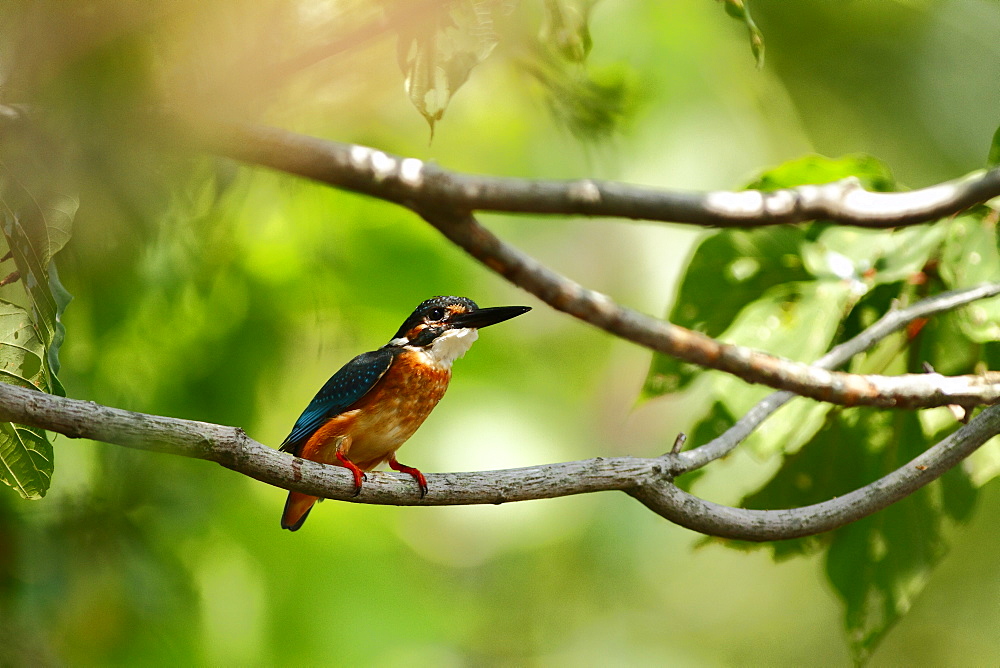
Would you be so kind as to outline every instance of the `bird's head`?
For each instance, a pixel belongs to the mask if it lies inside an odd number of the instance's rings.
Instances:
[[[426,353],[432,362],[444,366],[450,366],[453,361],[463,355],[476,339],[478,329],[502,322],[525,313],[532,309],[524,306],[512,306],[481,308],[469,298],[451,296],[438,296],[422,302],[404,322],[387,346],[411,348]]]

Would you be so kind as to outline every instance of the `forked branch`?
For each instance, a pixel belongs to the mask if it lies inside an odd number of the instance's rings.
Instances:
[[[513,179],[495,179],[454,174],[413,159],[393,156],[365,147],[326,141],[273,128],[254,126],[228,126],[205,140],[221,154],[394,202],[416,211],[454,243],[492,270],[556,308],[622,338],[700,366],[728,372],[749,382],[840,405],[914,409],[947,405],[976,406],[1000,402],[1000,372],[950,377],[934,373],[885,376],[833,372],[740,346],[720,342],[702,334],[621,306],[605,295],[585,288],[504,242],[481,226],[469,210],[478,209],[503,210],[502,201],[519,202],[522,196],[540,204],[550,197],[602,203],[604,196],[592,181],[567,183]],[[920,210],[928,216],[957,211],[1000,191],[1000,170],[973,179],[924,190],[923,200],[937,202]],[[844,190],[838,206],[809,211],[838,221],[868,212],[877,219],[891,209],[887,202],[897,202],[899,220],[911,220],[916,209],[905,199],[914,193],[887,194],[902,199],[878,200],[878,206],[856,207],[854,190]],[[768,224],[797,221],[805,218],[772,219],[771,213],[756,212]],[[537,207],[519,210],[549,213],[569,213]],[[698,195],[700,210],[715,196]],[[825,186],[810,186],[794,190],[800,195]],[[687,197],[659,190],[666,200]],[[630,217],[626,209],[601,212]],[[631,193],[643,190],[633,186],[619,186]],[[741,193],[727,193],[734,202]],[[861,190],[865,197],[879,195]]]
[[[451,505],[492,504],[613,490],[626,492],[660,515],[680,525],[710,535],[754,541],[786,539],[828,531],[871,514],[931,482],[1000,431],[1000,407],[992,407],[906,465],[863,488],[829,501],[800,509],[774,510],[748,510],[718,505],[681,491],[671,482],[675,475],[703,466],[732,449],[750,431],[738,424],[722,437],[693,450],[651,458],[629,457],[602,458],[496,471],[428,474],[429,493],[422,498],[408,475],[385,472],[371,473],[359,496],[354,496],[353,477],[344,469],[299,459],[252,440],[239,428],[138,413],[52,395],[0,383],[0,420],[33,426],[77,438],[88,438],[138,449],[162,452],[212,461],[268,484],[323,497],[362,503],[402,505]],[[888,314],[875,324],[822,359],[824,364],[835,364],[868,348],[917,317],[927,317],[1000,292],[998,284],[940,295]],[[778,408],[773,396],[749,413],[755,416],[751,429]]]
[[[852,493],[813,506],[786,510],[747,510],[718,505],[681,491],[671,482],[669,456],[658,458],[619,457],[594,459],[496,471],[427,474],[429,492],[423,498],[407,475],[385,472],[370,473],[361,493],[355,497],[353,479],[346,469],[299,459],[256,442],[238,428],[131,412],[0,383],[0,419],[54,431],[72,437],[85,437],[129,447],[214,461],[230,469],[269,484],[322,497],[361,503],[401,505],[453,505],[494,504],[613,490],[624,491],[670,521],[708,535],[755,541],[786,539],[825,532],[874,513],[931,482],[1000,431],[1000,407],[989,408],[966,425],[900,469]]]
[[[770,541],[809,536],[835,529],[868,516],[908,496],[939,477],[1000,432],[1000,406],[991,406],[967,424],[900,468],[870,484],[825,502],[793,509],[773,510],[753,510],[720,505],[701,499],[678,488],[671,482],[660,484],[647,484],[629,493],[653,511],[669,520],[698,532],[719,537],[752,541]]]
[[[447,237],[485,265],[553,307],[629,341],[703,367],[727,372],[751,383],[758,383],[818,400],[841,405],[915,409],[951,405],[971,406],[997,403],[1000,399],[1000,372],[987,372],[978,375],[948,376],[933,373],[890,376],[866,375],[838,372],[781,358],[746,347],[720,342],[705,335],[646,315],[620,305],[605,295],[588,289],[548,268],[521,251],[503,242],[479,224],[472,215],[435,212],[422,215]]]
[[[997,284],[939,296],[886,315],[879,323],[810,366],[724,343],[631,310],[556,273],[483,229],[470,213],[474,209],[632,217],[716,225],[789,223],[817,217],[878,227],[922,222],[955,212],[1000,193],[1000,172],[992,171],[915,193],[871,194],[848,182],[775,193],[731,193],[694,195],[587,181],[561,183],[458,175],[362,147],[337,144],[268,128],[241,128],[210,144],[221,154],[393,201],[416,211],[448,237],[494,271],[553,306],[626,339],[694,363],[813,398],[841,404],[915,408],[953,404],[970,405],[1000,402],[1000,375],[946,377],[931,373],[890,377],[857,375],[828,371],[912,320],[1000,293]],[[721,438],[686,452],[672,452],[657,458],[615,457],[496,471],[428,475],[430,492],[422,498],[407,475],[374,473],[356,498],[352,478],[346,470],[295,458],[254,441],[238,428],[135,413],[0,384],[0,419],[78,437],[209,460],[269,484],[322,497],[367,503],[406,505],[490,504],[611,490],[624,491],[669,520],[706,534],[749,540],[774,540],[820,533],[864,517],[925,486],[1000,431],[1000,407],[990,408],[906,465],[867,486],[833,500],[799,509],[757,511],[720,506],[683,492],[672,483],[673,477],[702,466],[726,454],[792,395],[780,392],[764,401]]]

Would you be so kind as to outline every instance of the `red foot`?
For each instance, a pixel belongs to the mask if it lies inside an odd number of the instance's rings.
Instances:
[[[362,482],[367,479],[365,473],[344,454],[342,452],[339,446],[336,452],[336,457],[341,464],[352,472],[354,478],[355,490],[353,496],[359,496],[362,486]]]
[[[396,471],[406,473],[412,476],[420,486],[421,498],[425,496],[428,490],[427,482],[425,476],[416,468],[405,465],[398,462],[393,454],[388,461],[390,468]]]

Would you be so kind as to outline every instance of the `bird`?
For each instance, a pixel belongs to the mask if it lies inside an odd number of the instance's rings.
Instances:
[[[449,384],[453,362],[464,355],[478,338],[478,330],[516,317],[532,310],[524,305],[481,308],[471,299],[454,296],[437,296],[424,301],[407,317],[389,342],[374,351],[362,353],[347,363],[327,381],[304,410],[279,448],[299,458],[346,467],[353,475],[356,496],[360,493],[366,472],[385,462],[394,470],[412,475],[423,497],[428,492],[426,477],[416,468],[402,464],[396,458],[396,450],[414,434],[443,396]],[[282,528],[297,532],[320,497],[290,491],[280,520]]]

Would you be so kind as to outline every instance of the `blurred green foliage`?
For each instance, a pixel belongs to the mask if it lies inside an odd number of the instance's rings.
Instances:
[[[753,18],[768,40],[768,67],[757,71],[742,28],[707,0],[666,3],[559,3],[523,2],[500,22],[498,46],[455,92],[429,146],[426,125],[404,92],[395,31],[352,40],[380,14],[370,2],[127,2],[120,0],[16,0],[0,5],[0,104],[29,104],[64,153],[58,162],[79,202],[70,241],[55,259],[70,294],[59,375],[69,395],[130,409],[242,426],[263,443],[278,444],[315,390],[349,357],[384,343],[415,304],[433,294],[465,294],[483,304],[532,303],[404,211],[370,200],[195,154],[144,115],[151,105],[267,123],[436,161],[449,168],[500,175],[609,178],[700,190],[736,187],[761,168],[809,154],[877,156],[902,182],[919,187],[978,168],[994,128],[1000,45],[983,37],[1000,27],[1000,9],[976,3],[855,3],[849,12],[822,0],[753,2]],[[848,661],[838,603],[816,578],[819,554],[775,564],[765,553],[728,551],[662,521],[619,494],[480,508],[395,508],[324,502],[297,535],[277,528],[284,493],[204,462],[58,438],[50,494],[33,504],[0,487],[0,663],[16,665],[583,664],[797,665]],[[668,450],[676,432],[713,435],[740,406],[711,399],[701,382],[684,395],[633,406],[650,356],[542,307],[503,332],[487,332],[457,368],[449,395],[406,447],[406,460],[428,471],[484,469],[626,453],[652,455]],[[982,487],[976,514],[963,472],[917,503],[873,518],[838,540],[845,553],[881,534],[888,561],[861,569],[827,556],[829,578],[851,612],[891,588],[896,613],[911,609],[873,655],[872,663],[936,665],[989,662],[996,657],[996,587],[989,575],[1000,540],[996,482]],[[711,328],[778,317],[777,336],[796,322],[816,327],[803,356],[872,322],[906,286],[902,277],[872,286],[855,308],[828,260],[833,252],[905,277],[930,247],[991,258],[990,218],[974,212],[941,228],[921,228],[901,242],[819,226],[766,239],[705,240],[737,263],[740,251],[770,279],[738,302],[720,289],[696,305]],[[562,271],[645,311],[663,312],[695,236],[666,226],[485,217],[497,232]],[[823,457],[828,477],[805,486],[816,495],[906,455],[885,439],[854,463],[859,444],[799,448],[779,473],[775,448],[742,449],[698,478],[695,492],[729,504],[761,489],[778,495],[797,457]],[[920,356],[949,374],[996,360],[990,303],[928,323]],[[579,110],[586,146],[576,138],[571,115],[545,115],[546,92],[587,88],[536,85],[530,40],[556,48],[558,82],[624,83],[560,103]],[[981,281],[991,268],[941,257],[941,284]],[[800,420],[821,434],[859,428],[847,411],[833,423],[821,415]],[[996,453],[984,449],[969,467],[981,485],[1000,467]],[[898,339],[857,364],[899,366]],[[918,599],[913,595],[946,540],[954,545]],[[906,556],[907,531],[928,516],[919,550]],[[828,289],[839,307],[817,314],[810,297]],[[26,306],[22,284],[0,287],[0,298]],[[947,422],[937,418],[916,425],[933,439]],[[852,623],[864,644],[873,629],[862,616]],[[712,286],[728,264],[700,268]],[[697,423],[705,406],[714,406],[712,421]],[[785,286],[769,264],[784,268]]]
[[[723,230],[696,247],[667,320],[723,340],[807,363],[819,358],[830,348],[856,335],[893,304],[905,305],[927,295],[998,279],[1000,272],[995,210],[983,205],[966,216],[933,224],[886,231],[837,227],[823,221],[792,227]],[[830,582],[845,602],[845,624],[855,660],[864,661],[899,617],[907,612],[947,548],[940,529],[952,506],[968,508],[977,497],[973,479],[982,484],[998,473],[990,464],[977,470],[975,460],[885,511],[824,536],[773,544],[775,557],[823,548]],[[862,409],[848,410],[799,398],[746,441],[760,456],[784,455],[782,466],[763,488],[745,498],[742,505],[761,509],[804,506],[844,494],[893,471],[959,425],[930,411],[895,413]],[[851,370],[860,373],[921,373],[926,362],[946,373],[970,373],[988,362],[985,344],[997,340],[995,309],[1000,300],[992,299],[936,318],[933,327],[919,321],[853,361]],[[647,398],[677,391],[704,376],[712,406],[694,432],[718,431],[719,408],[730,425],[771,391],[655,353],[643,392]],[[866,155],[833,160],[809,155],[765,172],[748,187],[769,190],[855,178],[869,190],[884,191],[897,188],[886,166]],[[839,470],[837,462],[850,462],[848,471]]]

